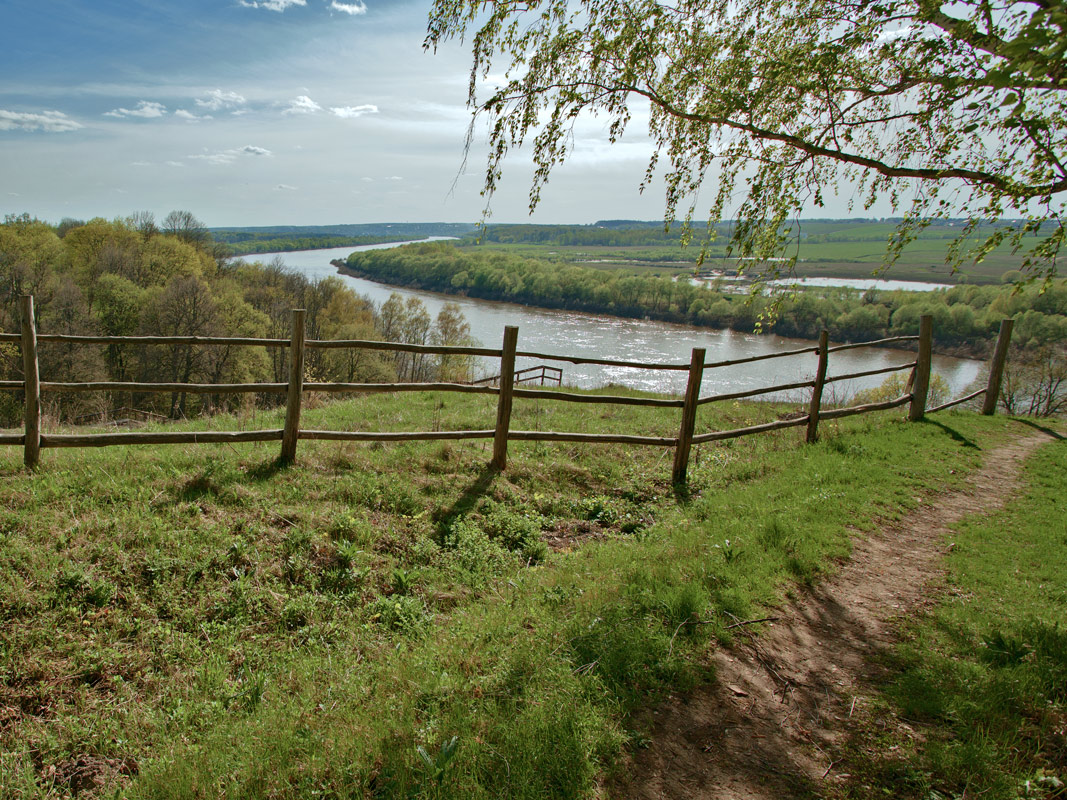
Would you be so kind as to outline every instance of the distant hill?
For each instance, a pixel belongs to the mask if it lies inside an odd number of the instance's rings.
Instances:
[[[357,237],[362,236],[392,236],[416,238],[430,236],[461,236],[476,229],[477,225],[473,223],[368,223],[366,224],[343,224],[316,226],[293,226],[225,227],[208,229],[217,240],[226,242],[273,238],[331,236]]]
[[[208,230],[216,241],[226,244],[234,255],[248,255],[353,246],[422,239],[434,236],[450,236],[459,238],[475,230],[477,226],[472,223],[372,223],[368,224],[346,224],[319,226],[270,226],[213,228]]]

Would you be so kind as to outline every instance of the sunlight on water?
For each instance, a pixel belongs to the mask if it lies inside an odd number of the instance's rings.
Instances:
[[[258,255],[253,258],[267,262],[277,255],[288,267],[313,279],[337,276],[357,292],[380,304],[393,292],[420,298],[434,316],[447,301],[457,303],[470,323],[472,335],[487,347],[499,347],[506,324],[519,326],[519,351],[658,363],[688,364],[693,347],[705,347],[709,363],[810,347],[815,343],[776,336],[713,330],[647,320],[622,319],[601,315],[549,310],[381,285],[338,273],[329,262],[358,250],[388,248],[396,244]],[[813,353],[705,371],[701,395],[728,393],[809,379],[814,374],[816,358]],[[564,369],[564,383],[586,388],[617,384],[648,391],[682,393],[687,373],[553,362]],[[914,361],[915,353],[879,348],[868,348],[830,354],[830,375],[850,373]],[[947,381],[955,397],[978,377],[981,366],[978,361],[936,356],[933,369]],[[832,385],[839,398],[880,383],[886,376],[877,376]],[[497,374],[497,362],[487,359],[481,368],[484,375]],[[535,366],[543,360],[519,358],[517,368]]]

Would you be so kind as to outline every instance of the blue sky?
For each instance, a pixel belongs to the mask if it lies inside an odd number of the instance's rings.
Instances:
[[[477,137],[466,174],[460,175],[468,113],[465,106],[469,52],[457,42],[434,54],[422,51],[428,3],[409,0],[180,0],[5,0],[0,18],[0,214],[28,212],[43,219],[115,217],[146,209],[161,217],[174,208],[191,211],[210,225],[328,224],[391,221],[475,221],[481,216],[482,140]],[[533,222],[588,222],[603,218],[659,218],[662,213],[660,194],[639,195],[637,188],[649,149],[642,138],[610,148],[600,125],[592,120],[580,127],[575,158],[553,178]],[[530,168],[520,156],[507,168],[504,188],[493,201],[493,221],[526,221]]]

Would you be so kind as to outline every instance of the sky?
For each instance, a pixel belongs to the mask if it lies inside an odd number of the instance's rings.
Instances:
[[[481,218],[485,135],[479,128],[464,172],[464,140],[471,114],[466,107],[469,47],[452,41],[434,53],[422,50],[429,0],[3,0],[0,19],[0,215],[26,213],[54,223],[63,218],[119,217],[150,210],[160,219],[173,209],[190,211],[211,227],[396,222],[474,222]],[[506,164],[503,183],[492,201],[492,222],[591,223],[599,219],[661,219],[663,192],[654,186],[643,195],[637,191],[651,150],[639,111],[624,141],[609,146],[605,126],[593,118],[579,122],[570,161],[553,173],[535,216],[528,216],[529,153],[520,153]],[[819,216],[846,215],[842,209],[825,208]]]

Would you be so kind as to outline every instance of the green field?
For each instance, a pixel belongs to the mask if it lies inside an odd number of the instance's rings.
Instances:
[[[192,797],[589,798],[627,748],[644,742],[644,731],[629,729],[630,714],[664,693],[714,679],[703,657],[707,647],[728,645],[730,615],[752,616],[796,582],[817,582],[848,551],[851,536],[908,512],[923,495],[963,485],[985,448],[1027,429],[1013,421],[951,412],[928,424],[908,424],[891,412],[823,425],[821,443],[805,447],[796,429],[695,449],[687,495],[669,490],[670,452],[613,445],[511,444],[508,472],[490,473],[488,443],[372,445],[301,442],[296,466],[277,467],[277,444],[45,451],[38,474],[26,474],[14,447],[0,461],[0,784],[5,798]],[[305,413],[306,428],[413,430],[491,427],[492,398],[414,394],[397,399],[379,395],[314,408]],[[676,434],[676,413],[630,407],[584,407],[517,399],[512,428]],[[766,421],[791,407],[738,403],[701,410],[698,431]],[[219,429],[279,427],[280,413],[259,412],[198,422]]]
[[[942,226],[929,228],[905,248],[896,262],[885,268],[886,245],[896,226],[888,222],[837,220],[833,221],[803,221],[800,226],[802,239],[784,255],[798,258],[795,274],[799,277],[869,278],[876,272],[890,279],[975,284],[1001,283],[1004,273],[1018,268],[1022,257],[1004,243],[977,263],[966,263],[955,273],[946,264],[946,255],[957,228]],[[677,243],[618,245],[569,244],[563,234],[554,242],[519,241],[505,244],[486,242],[482,247],[497,248],[531,257],[556,259],[606,269],[626,269],[642,275],[651,270],[666,275],[693,269],[700,252],[699,238],[686,248]],[[725,234],[707,249],[707,266],[731,269],[738,267],[736,260],[727,258]],[[523,226],[531,229],[530,238],[534,238],[539,226]],[[595,235],[586,227],[581,227],[586,237]]]

